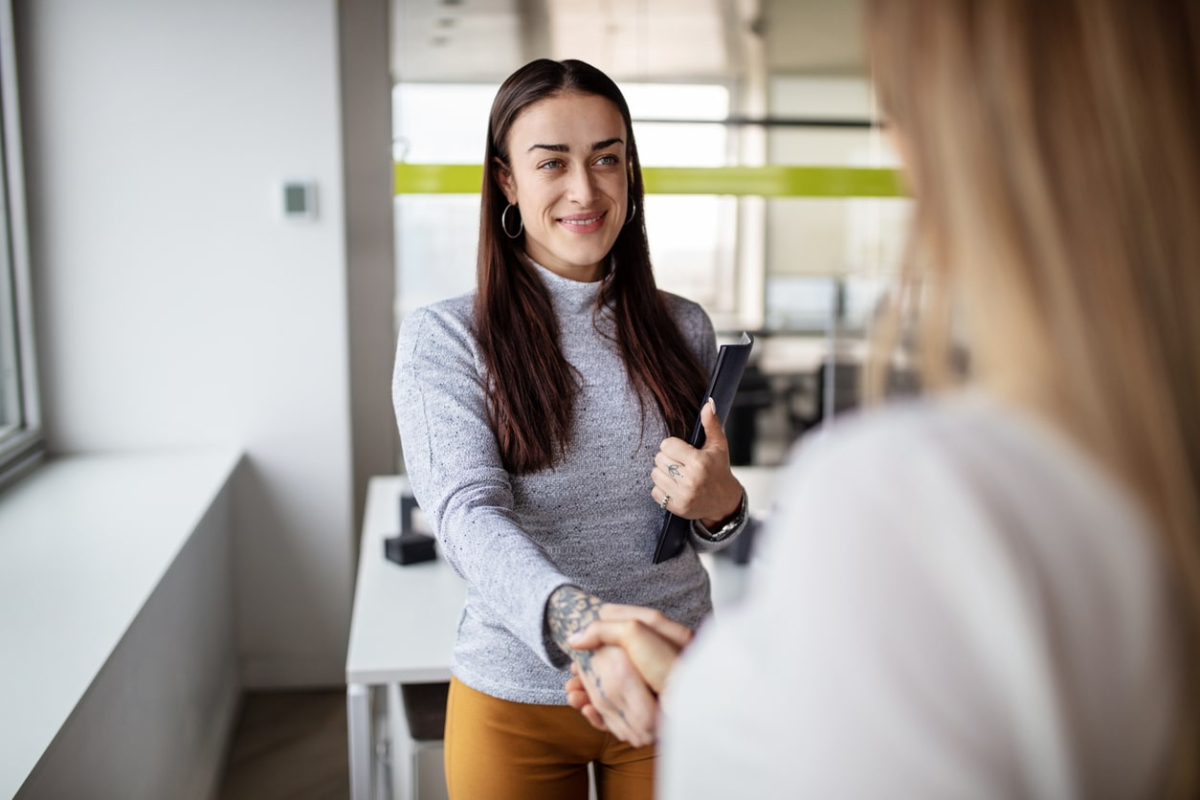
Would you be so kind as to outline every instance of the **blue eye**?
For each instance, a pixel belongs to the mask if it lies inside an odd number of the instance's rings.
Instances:
[[[539,165],[538,169],[555,169],[563,167],[563,161],[556,159],[552,159]]]
[[[610,154],[606,154],[597,159],[597,165],[616,165],[619,161],[616,155]]]

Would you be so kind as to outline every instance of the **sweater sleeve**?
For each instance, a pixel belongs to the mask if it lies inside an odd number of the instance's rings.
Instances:
[[[527,536],[515,518],[513,489],[487,418],[483,380],[475,359],[470,331],[446,312],[422,309],[406,317],[400,331],[393,382],[393,399],[410,485],[439,542],[443,556],[501,618],[509,630],[551,666],[560,667],[565,659],[544,635],[544,611],[551,593],[569,582],[538,544]]]

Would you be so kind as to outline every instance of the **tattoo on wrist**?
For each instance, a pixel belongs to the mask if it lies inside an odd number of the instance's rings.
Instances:
[[[580,652],[570,647],[566,641],[571,635],[583,630],[594,621],[599,620],[599,610],[603,603],[600,599],[574,586],[567,585],[558,588],[550,597],[547,610],[547,618],[552,638],[564,653],[573,656]]]
[[[600,608],[605,604],[599,598],[571,585],[566,585],[555,590],[550,597],[547,608],[547,618],[551,635],[554,641],[565,654],[569,655],[578,666],[583,679],[590,681],[601,698],[608,699],[600,677],[594,669],[592,663],[593,651],[576,649],[567,644],[567,638],[588,627],[591,623],[600,619]],[[616,708],[610,711],[625,720],[624,709]]]

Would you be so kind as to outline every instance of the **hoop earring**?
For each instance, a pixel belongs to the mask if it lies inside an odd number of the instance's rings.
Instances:
[[[506,216],[510,209],[517,208],[511,204],[507,204],[501,215],[501,228],[508,238],[515,239],[519,237],[523,231],[523,219],[519,219],[519,229],[514,233],[510,233],[506,221]]]
[[[637,212],[637,208],[636,203],[631,203],[631,211],[627,219],[624,224],[626,226],[631,223],[636,216]]]

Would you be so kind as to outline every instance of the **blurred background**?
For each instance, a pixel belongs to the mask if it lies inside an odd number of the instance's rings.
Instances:
[[[860,4],[851,0],[594,0],[394,0],[392,13],[393,153],[399,167],[395,206],[398,320],[414,308],[473,288],[479,205],[477,194],[428,194],[455,190],[448,172],[440,186],[433,170],[419,187],[404,165],[478,164],[482,157],[489,108],[502,79],[532,58],[578,58],[597,66],[618,81],[629,103],[649,188],[645,212],[656,276],[661,287],[701,303],[725,336],[749,329],[760,337],[754,363],[730,426],[738,463],[778,464],[793,440],[826,417],[825,409],[844,410],[857,402],[857,365],[873,313],[900,257],[908,200],[856,184],[856,168],[895,168],[896,156],[878,129],[858,31]],[[713,168],[745,168],[822,167],[845,170],[816,176],[808,185],[769,187],[753,172]],[[655,181],[658,168],[666,168],[675,181]]]

